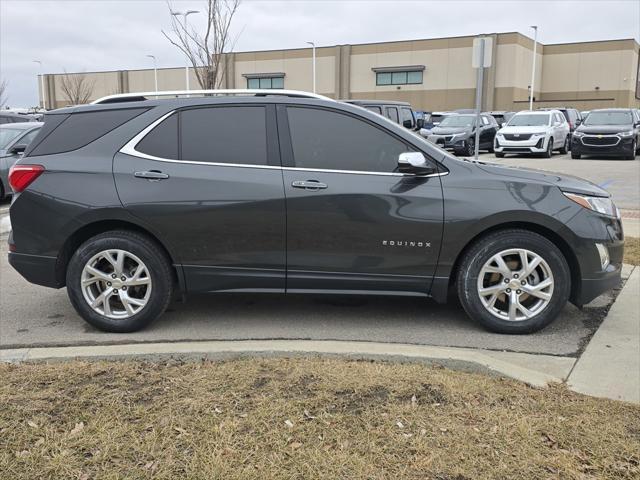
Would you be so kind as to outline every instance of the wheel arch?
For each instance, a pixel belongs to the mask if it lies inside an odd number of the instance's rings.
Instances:
[[[174,258],[169,249],[157,236],[147,229],[137,224],[125,220],[117,219],[110,219],[106,220],[99,220],[88,223],[82,226],[69,235],[59,253],[56,264],[56,278],[58,285],[65,286],[66,282],[66,274],[69,262],[73,254],[82,243],[95,236],[109,231],[120,230],[127,230],[139,233],[147,237],[157,245],[170,261],[174,275],[174,279],[179,285],[182,291],[184,291],[184,279],[180,267],[175,263]]]
[[[576,255],[568,241],[555,231],[541,224],[529,222],[512,221],[493,225],[479,232],[469,240],[458,253],[452,267],[447,288],[447,294],[454,287],[458,279],[460,263],[465,253],[477,242],[486,236],[501,230],[516,229],[524,230],[539,234],[556,245],[563,255],[569,266],[571,282],[570,300],[575,299],[579,293],[581,274],[580,264]]]

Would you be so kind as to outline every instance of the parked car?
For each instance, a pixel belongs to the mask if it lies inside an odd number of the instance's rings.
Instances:
[[[15,194],[10,210],[12,229],[8,239],[10,264],[31,283],[57,288],[66,287],[72,305],[87,322],[106,331],[129,332],[145,327],[165,311],[174,292],[222,292],[325,293],[421,296],[443,302],[455,291],[469,316],[494,332],[525,333],[541,329],[556,317],[568,300],[580,306],[619,284],[624,243],[620,216],[607,191],[578,178],[459,159],[400,126],[365,109],[312,94],[284,90],[259,92],[238,90],[239,96],[217,95],[155,99],[163,94],[150,91],[146,100],[131,101],[131,93],[99,99],[96,104],[49,112],[42,130],[9,174]]]
[[[579,159],[583,155],[615,156],[623,159],[634,160],[640,146],[640,117],[637,110],[631,109],[598,109],[591,111],[588,117],[574,133],[573,137],[571,155],[573,159]]]
[[[0,125],[0,201],[12,193],[8,181],[9,168],[19,159],[29,144],[35,137],[43,124],[40,122],[21,122]]]
[[[543,154],[546,158],[551,158],[553,151],[557,150],[564,155],[568,152],[569,144],[569,126],[563,114],[555,109],[547,111],[522,111],[517,113],[507,122],[506,126],[500,129],[495,138],[494,148],[496,157],[503,157],[507,153],[520,153]]]
[[[454,112],[432,112],[429,118],[424,120],[423,125],[419,132],[422,136],[426,138],[430,135],[433,128],[437,126],[446,118],[452,115],[459,115]]]
[[[489,111],[491,112],[486,112],[490,115],[496,120],[497,124],[501,127],[503,127],[515,113],[516,112],[506,111]]]
[[[437,126],[432,129],[430,134],[426,138],[430,141],[448,150],[452,150],[457,155],[473,156],[475,152],[476,114],[458,114],[446,118]],[[479,137],[479,149],[484,150],[493,151],[494,138],[498,129],[498,125],[493,117],[487,114],[482,114],[480,117],[481,121]]]
[[[29,115],[23,114],[19,114],[11,112],[4,112],[0,111],[0,125],[5,124],[19,123],[26,122],[32,122],[36,120]]]
[[[401,125],[410,130],[415,130],[422,127],[423,122],[416,120],[412,107],[408,102],[377,100],[343,100],[347,103],[360,106],[376,113],[382,115],[396,123]]]
[[[581,123],[583,119],[581,112],[574,108],[561,107],[553,108],[542,108],[541,110],[547,111],[556,110],[561,112],[565,118],[569,126],[570,131],[569,136],[569,148],[571,145],[571,139],[572,135],[575,130]]]
[[[590,110],[587,110],[579,112],[581,113],[582,120],[584,121],[590,112]]]

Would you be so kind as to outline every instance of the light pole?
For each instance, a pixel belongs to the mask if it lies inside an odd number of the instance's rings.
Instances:
[[[199,11],[193,10],[188,10],[184,12],[176,12],[172,11],[170,15],[177,16],[183,16],[183,28],[188,36],[187,17],[189,14],[199,13]],[[189,63],[190,59],[187,55],[187,62],[185,68],[185,76],[186,90],[190,90],[189,81]]]
[[[305,42],[308,44],[312,46],[312,68],[313,88],[313,93],[316,93],[316,47],[314,42]]]
[[[154,75],[155,91],[157,94],[158,90],[158,86],[157,67],[157,61],[155,56],[148,54],[150,55],[146,55],[146,57],[152,58],[154,63]]]
[[[534,42],[533,55],[532,66],[530,99],[529,102],[529,110],[533,110],[533,104],[535,76],[536,60],[537,35],[538,31],[538,26],[531,26],[534,30]]]
[[[38,63],[40,68],[40,85],[39,85],[42,92],[42,108],[46,110],[46,99],[45,94],[46,96],[44,85],[44,77],[42,71],[42,61],[38,60],[33,60],[34,63]]]

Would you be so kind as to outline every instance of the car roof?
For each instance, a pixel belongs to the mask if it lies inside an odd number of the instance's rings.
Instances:
[[[633,108],[605,108],[603,109],[595,109],[589,111],[591,112],[628,112],[634,110]]]
[[[401,101],[374,100],[358,99],[348,99],[344,100],[339,100],[342,102],[354,104],[359,105],[383,105],[404,106],[410,106],[410,103]]]
[[[14,123],[0,124],[0,129],[27,130],[35,128],[40,127],[45,123],[43,122],[18,122]]]
[[[561,113],[561,112],[555,109],[548,109],[544,110],[535,110],[537,111],[526,110],[520,111],[515,113],[515,115],[525,114],[542,115],[547,114],[551,112]]]

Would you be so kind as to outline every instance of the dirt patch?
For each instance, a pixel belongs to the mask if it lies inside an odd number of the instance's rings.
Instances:
[[[310,358],[277,359],[155,363],[138,361],[0,365],[0,477],[15,479],[98,479],[109,478],[197,479],[210,478],[239,479],[341,478],[462,480],[487,478],[637,479],[640,475],[640,406],[582,396],[559,385],[537,390],[516,381],[420,365]]]

